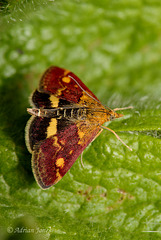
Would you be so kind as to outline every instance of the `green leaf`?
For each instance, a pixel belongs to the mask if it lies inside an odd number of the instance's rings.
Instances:
[[[160,78],[161,74],[161,40],[160,36],[161,4],[159,0],[149,1],[129,0],[107,1],[109,0],[95,1],[58,0],[54,1],[34,0],[30,1],[20,0],[18,1],[0,1],[0,32],[0,153],[0,239],[7,239],[117,239],[127,240],[144,239],[160,239],[161,235],[161,112],[161,100],[160,96],[161,86]],[[28,99],[33,90],[37,87],[42,73],[51,65],[55,65],[69,69],[80,77],[104,104],[111,108],[131,106],[135,108],[121,111],[125,116],[108,124],[133,151],[129,151],[112,133],[104,130],[99,137],[86,148],[83,155],[84,169],[79,158],[70,170],[59,183],[45,191],[39,188],[33,176],[31,166],[31,157],[26,148],[24,137],[24,131],[26,123],[29,118],[25,108],[29,107]]]

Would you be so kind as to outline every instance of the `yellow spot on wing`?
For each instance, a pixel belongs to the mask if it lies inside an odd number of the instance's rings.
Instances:
[[[63,77],[62,80],[63,82],[68,83],[72,80],[68,77]]]
[[[63,93],[61,92],[64,91],[67,87],[65,85],[64,87],[57,89],[57,96],[59,96]]]
[[[49,138],[51,136],[56,134],[57,130],[57,120],[53,118],[51,118],[51,120],[47,129],[47,138]]]
[[[84,134],[86,133],[79,131],[78,132],[80,138],[84,137]]]
[[[73,150],[72,150],[68,153],[71,154],[73,153]]]
[[[57,136],[55,136],[53,137],[54,143],[53,141],[53,146],[58,148],[58,152],[61,148],[61,147],[59,143],[58,144],[58,140]]]
[[[50,98],[51,103],[52,107],[58,107],[59,99],[53,95],[51,95]]]
[[[87,124],[85,125],[80,122],[78,122],[77,125],[78,129],[78,133],[79,139],[78,144],[83,145],[87,143],[88,139],[92,138],[91,137],[92,132],[95,130],[96,130],[96,131],[100,129],[100,127],[93,124],[89,125],[91,124]]]
[[[57,178],[54,184],[58,182],[62,177],[60,173],[59,174],[59,169],[57,169],[56,172],[56,178]]]
[[[65,70],[64,73],[64,75],[67,75],[70,71],[69,70]]]
[[[79,140],[78,144],[82,144],[85,140],[84,138],[85,132],[78,130]]]
[[[63,168],[65,163],[64,160],[64,158],[58,158],[56,161],[56,167],[58,167]]]
[[[63,145],[65,145],[65,141],[63,140],[59,140],[59,142]]]

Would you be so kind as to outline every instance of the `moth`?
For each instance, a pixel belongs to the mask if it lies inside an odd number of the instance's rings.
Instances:
[[[29,151],[32,155],[32,168],[34,176],[38,184],[43,190],[55,184],[65,175],[72,166],[78,157],[88,145],[91,142],[99,135],[101,131],[105,128],[114,133],[119,140],[129,148],[118,136],[114,131],[102,125],[104,123],[123,116],[122,114],[116,113],[117,109],[112,110],[103,106],[99,100],[75,74],[65,69],[55,66],[51,66],[43,75],[40,81],[39,88],[33,92],[30,100],[32,108],[27,109],[28,113],[32,115],[26,126],[26,144]]]

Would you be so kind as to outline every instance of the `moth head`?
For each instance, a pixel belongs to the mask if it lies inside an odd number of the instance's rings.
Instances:
[[[110,117],[109,116],[110,120],[111,121],[115,119],[115,118],[119,118],[125,116],[122,114],[116,113],[115,111],[111,110],[109,111]]]

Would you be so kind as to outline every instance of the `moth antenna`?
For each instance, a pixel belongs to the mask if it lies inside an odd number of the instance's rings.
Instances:
[[[108,107],[104,105],[98,100],[96,99],[91,95],[84,89],[82,88],[75,78],[74,79],[71,75],[67,75],[72,79],[73,79],[82,90],[91,98],[96,101],[100,104],[104,106],[106,108],[112,111],[113,110]]]
[[[73,79],[82,90],[83,91],[91,98],[96,101],[102,105],[107,109],[111,111],[115,111],[113,112],[120,110],[132,109],[133,107],[134,106],[130,106],[121,108],[116,108],[112,110],[112,109],[103,104],[98,100],[96,99],[91,95],[83,88],[81,86],[77,81],[77,80],[70,75],[67,75],[72,79]]]
[[[129,109],[133,109],[135,107],[131,106],[127,106],[129,107],[117,108],[113,109],[113,111],[125,110]]]
[[[109,128],[104,126],[101,126],[101,128],[111,131],[116,137],[118,140],[122,142],[122,144],[126,146],[131,152],[133,150],[127,145],[126,144],[116,133],[116,132]]]

